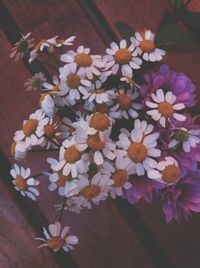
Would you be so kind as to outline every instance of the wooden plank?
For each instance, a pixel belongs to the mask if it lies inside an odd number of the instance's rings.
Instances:
[[[181,224],[174,223],[166,224],[162,213],[160,204],[155,202],[150,205],[140,201],[137,206],[136,206],[147,225],[153,233],[162,248],[175,266],[176,267],[200,267],[200,260],[198,256],[198,249],[200,246],[200,236],[198,230],[200,222],[200,215],[193,215],[193,218],[187,222],[182,221]],[[103,17],[110,26],[111,30],[116,34],[118,34],[115,28],[115,23],[118,21],[123,21],[131,26],[136,30],[139,30],[149,28],[155,32],[165,12],[170,8],[168,1],[156,0],[148,1],[142,0],[138,1],[126,0],[128,1],[116,0],[114,5],[112,0],[95,0],[96,6]],[[199,75],[200,69],[200,64],[199,62],[200,54],[199,50],[191,53],[178,53],[180,54],[168,53],[164,63],[169,64],[172,69],[183,72],[189,76],[193,80],[197,87],[197,90],[200,86],[200,79]],[[189,7],[193,10],[199,10],[200,5],[199,1],[192,1]],[[131,215],[131,206],[122,206],[128,209]],[[200,92],[198,89],[198,94],[200,97]]]
[[[72,226],[71,230],[80,237],[80,245],[71,253],[80,267],[95,267],[100,268],[105,267],[122,267],[125,263],[127,268],[138,267],[155,267],[142,246],[131,229],[126,223],[111,201],[103,204],[92,211],[84,211],[79,215],[75,215],[66,213],[62,221]],[[42,38],[44,34],[46,37],[60,33],[62,37],[77,34],[78,40],[88,46],[94,48],[95,53],[102,51],[103,43],[100,39],[89,21],[79,7],[74,1],[60,2],[55,5],[55,1],[3,1],[8,8],[24,33],[29,31],[33,31],[33,35]],[[52,212],[54,203],[61,201],[55,193],[51,193],[46,191],[48,183],[45,178],[41,178],[41,196],[37,203],[50,222],[54,221],[59,215]],[[32,154],[31,158],[25,162],[25,166],[31,166],[33,172],[42,170],[47,167],[45,161],[45,156],[40,154]],[[10,83],[7,90],[10,90],[10,96],[6,94],[2,94],[2,101],[3,105],[2,110],[5,119],[4,126],[7,130],[7,136],[11,137],[14,132],[11,128],[7,129],[5,122],[8,120],[7,115],[13,113],[13,107],[5,105],[8,99],[16,93],[12,91]],[[18,113],[25,117],[22,110],[26,111],[26,108],[22,108],[20,102],[16,101],[15,108]],[[34,93],[30,93],[30,97],[26,95],[21,96],[22,101],[26,100],[28,102],[31,100]],[[21,124],[21,117],[15,120],[13,128],[17,129]],[[0,79],[2,79],[2,83],[9,78],[9,73]],[[18,85],[24,82],[24,77],[20,75]],[[8,71],[13,62],[7,59]],[[28,110],[34,110],[36,106],[34,102]],[[4,148],[7,153],[7,148],[9,141]],[[3,50],[6,55],[7,49]],[[29,15],[26,14],[28,9]],[[16,79],[13,75],[12,79]]]

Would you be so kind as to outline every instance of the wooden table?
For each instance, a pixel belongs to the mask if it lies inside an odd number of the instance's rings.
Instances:
[[[26,92],[23,84],[35,70],[40,71],[42,67],[40,64],[35,64],[31,67],[24,62],[15,64],[9,57],[9,50],[22,33],[32,32],[35,39],[52,37],[58,34],[63,38],[73,35],[77,36],[76,44],[82,44],[91,48],[94,54],[98,53],[103,54],[108,43],[120,37],[115,28],[115,22],[121,20],[139,30],[147,27],[155,32],[166,10],[170,9],[168,1],[164,0],[75,0],[1,0],[0,5],[0,110],[0,143],[1,149],[0,156],[1,160],[0,181],[0,268],[56,268],[60,267],[69,268],[79,267],[84,268],[168,268],[172,267],[183,268],[200,268],[200,215],[194,215],[192,219],[187,222],[166,224],[159,204],[154,202],[150,205],[140,202],[134,207],[122,200],[105,202],[91,211],[86,210],[77,215],[65,213],[63,223],[69,224],[73,233],[79,237],[80,243],[69,255],[62,252],[55,254],[45,248],[37,250],[38,243],[32,238],[41,235],[41,226],[56,220],[58,213],[53,211],[53,205],[61,200],[55,193],[46,192],[48,182],[46,178],[41,178],[41,195],[36,204],[22,198],[13,189],[9,175],[10,164],[14,160],[10,157],[9,150],[14,132],[21,127],[22,121],[33,111],[37,108],[39,95],[34,92]],[[175,70],[184,72],[191,77],[196,85],[200,88],[200,51],[191,53],[179,54],[168,54],[165,60]],[[37,172],[43,171],[46,166],[45,160],[48,154],[34,153],[22,164]],[[189,7],[194,10],[200,10],[199,0],[193,0]]]

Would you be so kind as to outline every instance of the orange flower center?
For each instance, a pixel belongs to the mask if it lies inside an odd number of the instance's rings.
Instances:
[[[114,58],[116,62],[116,63],[121,64],[127,64],[131,61],[132,57],[132,55],[130,51],[129,52],[128,48],[124,48],[120,49],[115,53]]]
[[[100,94],[105,93],[105,89],[95,89],[92,91],[96,94]]]
[[[123,186],[127,181],[128,179],[128,175],[126,171],[124,170],[117,170],[112,174],[111,179],[114,180],[115,183],[114,186],[119,187]]]
[[[70,175],[66,176],[63,175],[61,171],[58,171],[57,173],[59,178],[58,179],[55,183],[60,187],[65,186],[65,183],[71,179],[71,176]]]
[[[67,78],[67,81],[66,82],[69,88],[71,89],[75,89],[79,87],[80,85],[80,76],[76,74],[69,74]]]
[[[77,63],[78,67],[89,67],[92,63],[92,59],[90,55],[83,53],[79,53],[81,54],[77,54],[74,59],[75,63]]]
[[[35,119],[31,119],[27,120],[23,126],[23,131],[25,135],[25,136],[29,136],[35,132],[37,128],[38,124],[38,121]]]
[[[87,141],[87,143],[90,149],[98,150],[102,150],[105,146],[105,143],[104,142],[100,140],[99,134],[98,132],[94,135],[89,135]]]
[[[144,40],[140,42],[139,46],[142,51],[145,52],[149,53],[154,51],[155,49],[155,45],[153,41],[151,40]]]
[[[72,164],[73,163],[78,162],[76,161],[80,160],[81,156],[81,152],[80,152],[76,149],[74,145],[71,146],[65,150],[64,157],[66,161],[67,162]]]
[[[118,102],[121,109],[129,109],[131,107],[132,101],[131,97],[129,95],[125,94],[120,94],[116,97],[116,101]]]
[[[15,154],[16,144],[18,143],[14,142],[13,142],[11,146],[10,153],[11,151],[11,156],[15,156]]]
[[[100,131],[104,131],[104,130],[108,129],[109,125],[110,127],[110,122],[109,118],[106,114],[102,113],[98,113],[94,114],[91,118],[91,127],[92,127]]]
[[[47,241],[48,247],[49,247],[56,250],[57,249],[58,249],[62,248],[65,244],[65,239],[63,239],[59,237],[54,237],[52,238]]]
[[[174,183],[179,179],[180,175],[180,169],[176,166],[174,165],[170,165],[168,166],[162,171],[162,175],[163,181],[164,181],[168,183]]]
[[[96,112],[108,114],[109,110],[108,106],[104,103],[100,104],[97,103],[94,107],[93,112],[94,113],[98,113]]]
[[[162,116],[166,117],[170,117],[172,116],[174,111],[173,106],[169,103],[165,101],[160,103],[159,102],[158,109],[158,110]]]
[[[136,163],[138,163],[143,161],[147,158],[148,152],[147,154],[147,149],[143,143],[138,142],[134,142],[129,146],[128,151],[128,155],[131,159],[132,160]]]
[[[26,191],[27,187],[26,180],[21,176],[16,176],[15,180],[16,184],[16,185],[20,191]]]
[[[46,136],[50,138],[54,138],[55,137],[55,133],[56,131],[52,125],[46,125],[44,128],[44,132]]]
[[[89,185],[87,186],[83,189],[81,190],[80,194],[87,199],[90,200],[94,198],[99,195],[99,194],[101,191],[101,190],[100,186],[96,185]]]

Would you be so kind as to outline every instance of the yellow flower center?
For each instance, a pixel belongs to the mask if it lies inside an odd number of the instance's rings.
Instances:
[[[46,125],[44,128],[44,132],[47,137],[50,138],[54,138],[55,137],[55,133],[56,131],[52,125]]]
[[[176,166],[174,165],[170,165],[166,167],[162,172],[162,177],[164,182],[169,183],[174,183],[179,179],[180,175],[180,169]]]
[[[99,134],[98,132],[94,135],[89,135],[87,141],[87,143],[90,149],[98,150],[102,150],[105,146],[105,143],[104,142],[100,140]]]
[[[87,186],[83,189],[81,190],[80,194],[87,199],[90,200],[94,198],[99,195],[99,194],[101,191],[101,190],[100,186],[96,185],[89,185]]]
[[[128,179],[128,175],[126,171],[124,170],[119,170],[121,169],[117,170],[112,174],[111,179],[115,182],[114,186],[119,187],[123,186],[127,181]]]
[[[52,238],[47,241],[48,247],[49,247],[56,250],[57,249],[58,249],[62,248],[65,244],[65,239],[63,239],[60,237],[54,237]]]
[[[71,164],[76,162],[80,160],[81,158],[81,152],[80,152],[76,149],[74,145],[71,146],[65,150],[64,155],[64,159],[65,157],[66,162],[71,163]]]
[[[158,109],[159,113],[163,116],[166,117],[170,117],[172,116],[174,111],[173,106],[169,103],[165,101],[160,103],[159,102]]]
[[[121,109],[129,109],[131,107],[132,101],[131,97],[129,95],[125,94],[120,94],[116,97],[116,101],[118,102]]]
[[[140,42],[139,46],[142,51],[145,52],[149,53],[154,51],[155,49],[155,45],[153,41],[151,40],[144,40]]]
[[[63,175],[61,171],[58,171],[57,173],[59,178],[58,179],[55,183],[60,187],[65,186],[65,183],[71,179],[71,176],[70,175],[66,176]]]
[[[77,63],[78,67],[89,67],[92,63],[92,59],[90,55],[83,53],[79,53],[81,54],[77,54],[74,59],[75,63]]]
[[[38,124],[38,121],[35,119],[30,119],[28,120],[27,120],[23,126],[23,131],[25,136],[29,136],[35,132],[37,128]]]
[[[147,149],[143,143],[139,142],[134,142],[129,146],[128,151],[128,155],[131,159],[133,161],[136,163],[138,163],[144,161],[147,157],[148,154]]]
[[[115,53],[114,58],[116,62],[116,63],[121,64],[127,64],[131,61],[132,57],[132,55],[130,51],[129,52],[128,48],[124,48],[120,49]]]
[[[100,131],[104,131],[104,130],[108,129],[109,125],[110,127],[110,122],[109,118],[106,114],[102,113],[95,113],[91,118],[91,127],[92,127]]]
[[[66,82],[69,88],[71,89],[75,89],[79,87],[80,85],[80,76],[76,74],[69,74],[67,78],[67,81]]]
[[[18,177],[17,175],[15,179],[16,185],[20,191],[26,191],[27,190],[27,186],[26,181],[23,177],[18,175]]]

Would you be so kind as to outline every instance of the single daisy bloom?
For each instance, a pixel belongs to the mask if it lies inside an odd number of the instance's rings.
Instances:
[[[56,118],[50,117],[48,121],[45,126],[42,126],[42,125],[38,127],[38,132],[39,136],[44,138],[43,142],[39,145],[42,147],[44,147],[47,149],[54,148],[58,148],[60,142],[59,141],[59,134],[58,130],[61,123],[60,119],[55,117]]]
[[[58,47],[62,47],[63,45],[68,46],[72,46],[74,41],[76,37],[74,36],[72,36],[66,39],[60,39],[56,38],[56,42],[55,46]]]
[[[115,95],[115,104],[114,106],[110,108],[110,110],[109,114],[111,118],[119,119],[123,118],[128,119],[131,117],[135,119],[139,115],[137,111],[141,109],[142,107],[140,103],[136,103],[135,100],[136,99],[139,97],[139,92],[137,91],[133,92],[132,89],[125,91],[124,89],[120,89]]]
[[[22,130],[16,131],[15,134],[14,139],[17,143],[18,142],[20,141],[25,142],[28,147],[31,146],[40,145],[44,140],[44,136],[43,138],[41,133],[41,128],[42,128],[48,123],[49,119],[50,118],[44,116],[46,115],[41,111],[43,110],[38,109],[37,111],[29,116],[29,119],[24,121]]]
[[[109,194],[110,192],[110,196],[114,199],[117,197],[115,196],[122,196],[123,194],[123,189],[127,190],[131,187],[132,187],[131,183],[128,181],[130,175],[135,174],[135,167],[134,169],[131,165],[127,165],[127,162],[122,158],[117,158],[114,164],[110,163],[106,161],[104,162],[102,167],[100,170],[101,173],[107,175],[114,181],[114,183],[110,189]]]
[[[39,185],[39,181],[32,177],[30,177],[31,171],[29,168],[25,169],[22,166],[21,169],[18,165],[14,164],[14,165],[10,172],[14,180],[13,181],[14,186],[15,184],[15,189],[20,192],[20,193],[22,196],[26,196],[35,201],[37,196],[39,196],[39,191],[34,187],[38,185]]]
[[[101,56],[97,55],[91,55],[90,53],[90,49],[88,48],[84,48],[84,46],[79,46],[76,52],[71,50],[69,51],[65,54],[61,55],[61,61],[65,62],[68,65],[75,64],[77,68],[79,68],[82,74],[86,76],[88,79],[92,80],[94,75],[97,76],[101,75],[100,74],[100,69],[105,66],[104,65]]]
[[[83,72],[82,73],[81,69],[77,69],[77,65],[76,64],[72,64],[70,65],[66,65],[59,70],[60,74],[60,76],[59,76],[61,80],[60,85],[61,94],[63,95],[67,95],[70,101],[71,100],[79,100],[81,95],[80,94],[80,93],[84,95],[87,94],[87,89],[91,84],[91,82],[89,80],[85,79]]]
[[[104,88],[101,88],[97,89],[91,89],[83,96],[83,100],[87,100],[90,104],[90,102],[94,102],[100,104],[105,103],[109,103],[112,99],[114,95],[114,90],[105,90]]]
[[[139,55],[142,55],[142,57],[145,61],[149,61],[153,62],[157,61],[161,61],[163,57],[166,53],[163,49],[157,48],[156,48],[154,40],[155,40],[155,34],[150,31],[151,30],[147,30],[143,32],[136,32],[134,37],[131,37],[131,41],[135,44],[137,48],[136,49]]]
[[[89,163],[89,159],[88,154],[83,151],[80,150],[80,146],[79,149],[73,137],[72,136],[71,140],[67,139],[64,141],[60,150],[59,162],[53,168],[54,171],[58,171],[62,169],[63,175],[67,176],[71,174],[73,178],[77,177],[78,174],[82,174],[88,171]]]
[[[78,182],[80,186],[81,190],[79,196],[75,197],[72,197],[72,198],[76,204],[80,207],[86,207],[90,209],[92,203],[98,205],[100,201],[105,200],[106,200],[108,196],[108,192],[110,187],[114,182],[113,180],[109,179],[109,177],[98,172],[98,173],[94,175],[91,179],[88,179],[88,175],[86,174],[80,175],[78,179]]]
[[[11,146],[11,156],[12,156],[17,160],[24,160],[26,158],[28,151],[29,149],[30,151],[30,147],[25,144],[27,143],[19,141],[18,142],[14,141]]]
[[[156,167],[157,163],[157,162],[153,159],[159,157],[161,155],[161,151],[159,149],[155,148],[157,144],[158,136],[159,138],[159,133],[150,133],[146,136],[142,130],[143,129],[138,129],[134,128],[131,132],[130,136],[122,132],[119,136],[119,141],[116,143],[118,147],[123,148],[122,152],[118,151],[116,151],[116,157],[124,157],[127,164],[131,164],[135,169],[138,176],[141,176],[145,174],[145,171],[147,171],[151,169]]]
[[[112,74],[116,75],[120,69],[122,74],[124,76],[132,77],[132,70],[135,69],[140,69],[142,62],[142,61],[138,56],[137,58],[138,53],[135,48],[135,45],[132,43],[128,48],[126,40],[121,40],[119,45],[119,47],[117,43],[113,42],[111,43],[110,48],[106,48],[107,57],[106,55],[107,61],[106,66],[106,70],[111,69]]]
[[[166,93],[161,89],[157,89],[157,91],[156,92],[151,94],[151,97],[152,101],[146,101],[146,106],[152,109],[153,110],[147,111],[147,114],[151,116],[155,121],[159,121],[159,122],[162,127],[166,127],[166,121],[171,122],[172,117],[178,121],[184,121],[186,118],[186,116],[181,114],[177,112],[185,108],[185,105],[182,103],[177,103],[176,101],[176,97],[171,91],[167,91]]]
[[[169,148],[173,148],[180,145],[185,153],[189,153],[193,147],[195,149],[200,142],[200,129],[188,129],[184,127],[182,127],[180,128],[175,129],[172,135],[172,139],[173,138],[168,145]]]
[[[164,160],[159,162],[155,168],[148,171],[147,172],[147,176],[151,179],[164,183],[169,184],[173,184],[177,182],[181,177],[180,170],[178,163],[173,157],[169,156],[166,156]]]
[[[15,61],[17,61],[23,58],[24,56],[28,51],[28,49],[33,47],[33,38],[30,38],[31,33],[29,33],[24,36],[23,34],[22,37],[17,43],[16,42],[13,48],[12,48],[10,52],[10,56],[12,59],[13,57]]]
[[[47,116],[52,117],[57,111],[57,107],[56,109],[53,97],[50,94],[46,93],[44,94],[42,94],[39,102],[40,104],[40,106],[42,110]]]
[[[111,117],[110,117],[105,113],[97,112],[95,113],[94,113],[87,118],[89,124],[91,128],[93,128],[98,131],[101,132],[108,132],[110,133],[112,126],[113,121]]]
[[[46,79],[43,73],[39,72],[41,73],[38,73],[33,76],[27,80],[28,81],[24,83],[24,85],[27,91],[34,90],[40,90],[40,91],[42,90],[42,86],[45,81],[46,83]]]
[[[110,160],[114,160],[115,158],[115,153],[114,153],[116,148],[115,144],[110,138],[110,133],[106,132],[101,132],[97,131],[93,132],[94,128],[87,128],[90,129],[90,133],[89,131],[85,132],[86,128],[80,127],[81,128],[77,128],[76,132],[75,139],[77,146],[81,146],[81,148],[86,149],[88,148],[90,151],[90,156],[93,155],[93,159],[96,165],[102,165],[104,161],[104,157]]]
[[[76,236],[72,235],[67,236],[68,233],[71,227],[67,226],[62,229],[61,227],[61,223],[57,221],[53,224],[50,224],[48,228],[48,232],[45,228],[43,228],[43,232],[46,239],[40,238],[34,238],[37,240],[44,242],[43,244],[39,246],[39,248],[43,247],[47,247],[51,248],[54,252],[56,252],[61,249],[62,249],[67,252],[70,250],[74,249],[74,245],[78,244],[78,239]]]

